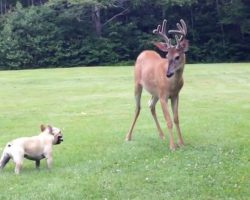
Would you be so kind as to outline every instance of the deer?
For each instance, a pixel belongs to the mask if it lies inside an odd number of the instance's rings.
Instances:
[[[154,44],[157,48],[165,53],[165,58],[160,56],[156,51],[150,50],[145,50],[139,54],[136,60],[134,68],[134,78],[135,114],[131,126],[126,136],[126,141],[130,141],[132,138],[132,132],[133,130],[141,110],[141,96],[143,88],[152,95],[148,103],[152,115],[159,133],[159,137],[164,141],[165,137],[157,118],[155,106],[159,100],[162,109],[169,135],[169,146],[170,150],[175,150],[177,146],[174,144],[173,129],[173,123],[169,112],[168,101],[170,98],[173,115],[173,120],[176,127],[178,139],[177,143],[179,147],[184,146],[183,140],[179,124],[178,110],[179,100],[179,93],[182,88],[184,83],[183,78],[183,72],[186,61],[186,57],[185,53],[188,51],[189,43],[186,38],[187,32],[187,26],[183,19],[180,20],[180,23],[176,23],[178,30],[169,30],[168,33],[174,36],[176,42],[173,45],[173,39],[167,36],[166,29],[167,20],[163,19],[162,25],[158,25],[156,29],[153,30],[153,33],[165,41],[163,42],[154,42]]]

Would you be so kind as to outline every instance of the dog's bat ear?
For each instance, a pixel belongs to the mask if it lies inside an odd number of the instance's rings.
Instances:
[[[40,126],[41,131],[43,132],[46,128],[46,126],[42,124]]]
[[[49,133],[52,133],[52,127],[53,126],[49,125],[47,127],[49,131]]]

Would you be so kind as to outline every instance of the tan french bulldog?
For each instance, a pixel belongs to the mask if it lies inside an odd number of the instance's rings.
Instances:
[[[14,159],[13,160],[15,164],[15,174],[19,174],[23,163],[23,159],[26,158],[35,161],[36,165],[36,168],[39,168],[40,164],[40,160],[44,158],[46,159],[47,166],[50,170],[52,163],[52,146],[55,145],[60,144],[63,140],[63,136],[60,129],[49,125],[45,126],[46,125],[41,125],[40,128],[41,128],[41,132],[39,135],[30,137],[24,137],[18,138],[7,143],[3,151],[0,161],[0,169],[3,169],[10,159]]]

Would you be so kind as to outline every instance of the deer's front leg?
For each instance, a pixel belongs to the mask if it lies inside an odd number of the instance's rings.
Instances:
[[[160,101],[164,116],[164,117],[166,121],[167,126],[169,133],[169,147],[171,150],[175,150],[176,147],[174,143],[173,132],[173,125],[168,109],[168,105],[166,99],[167,98],[160,98]]]
[[[179,146],[183,146],[184,144],[183,139],[182,137],[180,128],[179,123],[178,110],[179,96],[177,96],[172,98],[171,97],[171,102],[173,114],[174,122],[176,127],[178,138],[178,144]]]

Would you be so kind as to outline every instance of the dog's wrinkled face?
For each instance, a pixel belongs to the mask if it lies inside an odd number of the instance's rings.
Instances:
[[[48,130],[49,133],[54,136],[53,144],[55,145],[60,144],[63,140],[63,136],[60,129],[56,127],[53,127],[49,125],[45,126],[46,125],[41,125],[41,131],[44,132],[42,131]]]
[[[54,140],[54,144],[60,144],[63,140],[63,136],[60,129],[55,127],[52,127],[52,134],[53,134],[55,139]]]

